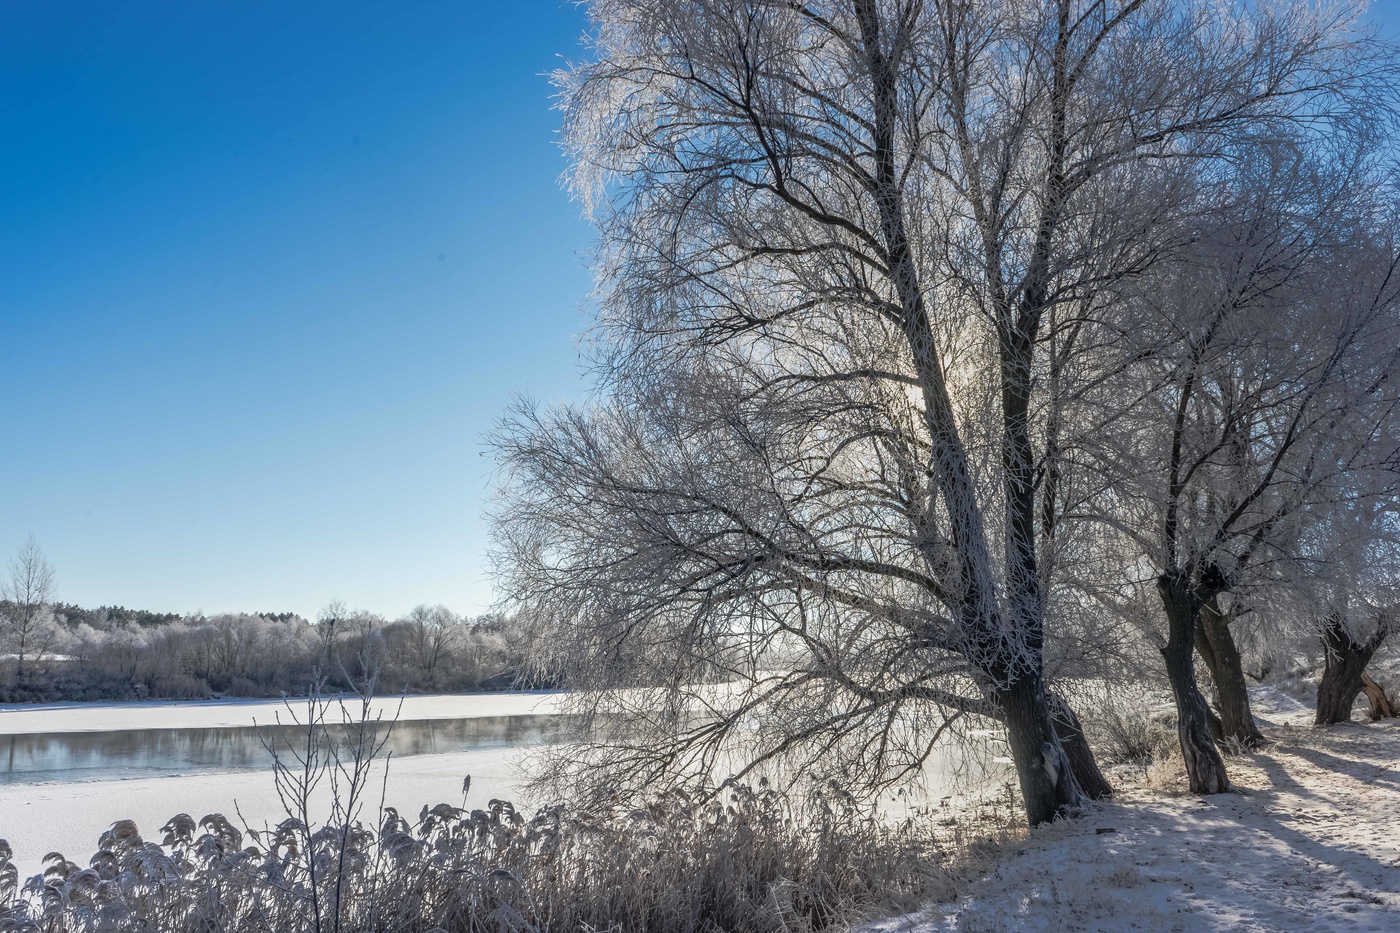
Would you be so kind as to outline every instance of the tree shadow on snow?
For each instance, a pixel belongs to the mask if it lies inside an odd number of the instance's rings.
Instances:
[[[1296,855],[1333,868],[1340,874],[1339,880],[1365,890],[1377,890],[1392,893],[1400,892],[1400,874],[1393,866],[1357,849],[1322,841],[1286,824],[1278,812],[1261,811],[1257,815],[1256,830],[1271,835]],[[1261,801],[1276,800],[1280,793],[1288,793],[1302,799],[1335,804],[1336,800],[1308,788],[1294,777],[1283,762],[1268,756],[1259,756],[1254,762],[1270,779],[1270,787],[1249,791],[1248,795]],[[1328,767],[1299,752],[1316,750],[1292,748],[1288,751],[1322,767]],[[1322,753],[1321,758],[1343,766],[1349,762]],[[1336,825],[1343,825],[1347,817],[1339,813]],[[1323,827],[1330,821],[1319,821],[1316,825]],[[1202,798],[1214,804],[1216,798]]]
[[[1359,761],[1342,758],[1316,748],[1304,747],[1288,748],[1288,753],[1302,758],[1321,769],[1340,774],[1344,774],[1361,783],[1370,784],[1381,784],[1394,791],[1400,791],[1400,780],[1397,780],[1394,764],[1388,758],[1380,757],[1378,749],[1376,757],[1366,756],[1360,748],[1355,753],[1364,760]],[[1364,775],[1356,773],[1361,766],[1372,773]]]

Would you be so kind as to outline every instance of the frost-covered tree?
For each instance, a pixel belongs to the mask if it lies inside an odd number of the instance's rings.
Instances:
[[[58,636],[51,605],[55,588],[55,574],[36,539],[30,536],[9,563],[9,576],[0,586],[0,631],[5,649],[14,656],[16,678],[22,685],[32,672],[33,665],[42,660]]]
[[[463,633],[462,620],[443,605],[433,606],[420,605],[411,610],[403,621],[406,625],[408,636],[408,646],[413,662],[421,672],[425,682],[431,684],[436,683],[440,673],[440,668],[446,664],[460,645]]]
[[[1057,735],[1044,669],[1047,604],[1071,451],[1094,423],[1075,414],[1094,347],[1121,326],[1119,292],[1190,240],[1198,168],[1296,122],[1346,108],[1377,64],[1351,6],[1115,2],[683,0],[594,0],[588,58],[560,75],[573,182],[600,229],[597,349],[602,396],[588,409],[516,413],[499,435],[508,491],[498,522],[505,592],[554,619],[553,658],[593,711],[626,714],[591,760],[638,783],[792,756],[874,785],[919,767],[951,718],[974,712],[1003,722],[1031,823],[1074,809],[1084,796]]]
[[[1400,474],[1391,469],[1365,472],[1346,485],[1345,494],[1324,508],[1311,510],[1297,546],[1301,558],[1290,589],[1296,595],[1290,608],[1293,623],[1319,640],[1323,650],[1323,671],[1317,691],[1316,725],[1329,725],[1349,720],[1356,699],[1365,689],[1377,714],[1384,714],[1391,701],[1379,685],[1369,679],[1365,669],[1387,639],[1400,629]]]
[[[1226,177],[1210,180],[1193,247],[1147,282],[1125,344],[1127,356],[1143,360],[1131,376],[1141,402],[1119,421],[1129,441],[1125,454],[1104,469],[1121,471],[1118,500],[1103,510],[1139,555],[1127,572],[1154,579],[1168,623],[1161,648],[1177,704],[1179,733],[1192,789],[1207,794],[1229,788],[1225,767],[1212,738],[1211,716],[1196,683],[1192,649],[1206,662],[1217,695],[1221,735],[1248,747],[1262,739],[1251,714],[1241,656],[1230,627],[1250,601],[1243,594],[1289,577],[1310,556],[1299,549],[1301,527],[1356,505],[1361,476],[1387,475],[1397,453],[1393,424],[1400,399],[1400,282],[1390,209],[1376,193],[1377,176],[1359,148],[1337,154],[1337,137],[1307,139],[1306,133],[1288,142],[1233,155]]]

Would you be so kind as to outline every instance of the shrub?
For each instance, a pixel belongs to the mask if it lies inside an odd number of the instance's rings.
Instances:
[[[1160,758],[1169,756],[1176,743],[1175,733],[1162,718],[1136,711],[1122,712],[1108,709],[1100,720],[1101,738],[1105,756],[1109,761],[1128,764],[1147,765]]]
[[[1116,685],[1086,698],[1081,708],[1081,718],[1088,738],[1105,762],[1112,764],[1129,764],[1147,768],[1156,759],[1173,755],[1179,749],[1174,727],[1174,716],[1170,709],[1168,696],[1148,685]]]

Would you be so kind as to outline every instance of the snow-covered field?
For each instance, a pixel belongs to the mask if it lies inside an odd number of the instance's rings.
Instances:
[[[1400,930],[1400,720],[1358,723],[1315,732],[1310,726],[1310,710],[1278,693],[1258,697],[1273,745],[1260,753],[1226,759],[1238,793],[1203,798],[1149,788],[1144,781],[1121,786],[1117,802],[1097,807],[1084,819],[1038,831],[1022,846],[998,859],[957,901],[902,918],[869,925],[870,933],[957,931],[976,933],[1008,931],[1157,931],[1179,933],[1202,931],[1345,931],[1359,933]]]
[[[95,850],[98,835],[117,819],[134,819],[144,835],[158,838],[158,829],[172,816],[185,811],[196,818],[219,811],[238,824],[235,805],[253,828],[278,820],[282,813],[270,771],[216,772],[193,770],[187,773],[122,780],[76,780],[0,785],[0,837],[9,841],[23,871],[37,871],[43,855],[57,850],[83,865]],[[0,708],[0,734],[47,734],[92,731],[221,728],[271,724],[280,711],[285,722],[288,711],[280,701],[207,701],[103,704],[64,704]],[[525,749],[495,748],[399,758],[391,760],[385,803],[415,815],[424,803],[461,803],[463,777],[473,777],[468,805],[481,807],[491,797],[519,798],[520,780],[518,765]],[[557,713],[558,696],[546,693],[496,693],[464,696],[418,696],[406,698],[398,717],[403,720],[436,720]],[[398,709],[398,699],[376,700],[375,712],[389,720]],[[376,791],[366,819],[374,820],[383,773],[380,765],[374,783]],[[322,805],[330,791],[323,787]]]

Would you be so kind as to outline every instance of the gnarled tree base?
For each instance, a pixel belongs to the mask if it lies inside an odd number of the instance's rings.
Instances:
[[[1324,650],[1324,669],[1318,688],[1315,724],[1319,726],[1349,722],[1355,701],[1365,688],[1364,680],[1371,680],[1365,673],[1366,666],[1383,642],[1389,631],[1389,619],[1383,618],[1370,638],[1364,641],[1355,641],[1339,613],[1331,613],[1324,622],[1321,635]]]
[[[1193,661],[1193,644],[1199,615],[1203,602],[1182,573],[1168,573],[1158,578],[1158,588],[1168,620],[1168,638],[1162,652],[1177,711],[1178,733],[1190,791],[1197,794],[1214,794],[1227,792],[1231,789],[1224,763],[1210,731],[1210,711],[1197,685]]]
[[[1049,696],[1054,727],[1069,761],[1074,777],[1086,795],[1092,799],[1102,799],[1112,796],[1113,789],[1098,767],[1092,749],[1085,738],[1080,720],[1065,700],[1053,691]]]
[[[1365,672],[1361,675],[1362,687],[1367,697],[1369,704],[1368,716],[1373,721],[1385,718],[1397,718],[1395,707],[1382,687],[1378,684]]]
[[[1058,818],[1076,815],[1087,799],[1075,776],[1069,759],[1059,739],[1052,715],[1048,692],[1038,674],[1024,673],[1008,687],[995,692],[994,701],[1004,717],[1009,745],[1016,768],[1029,823],[1032,827],[1051,822]]]

